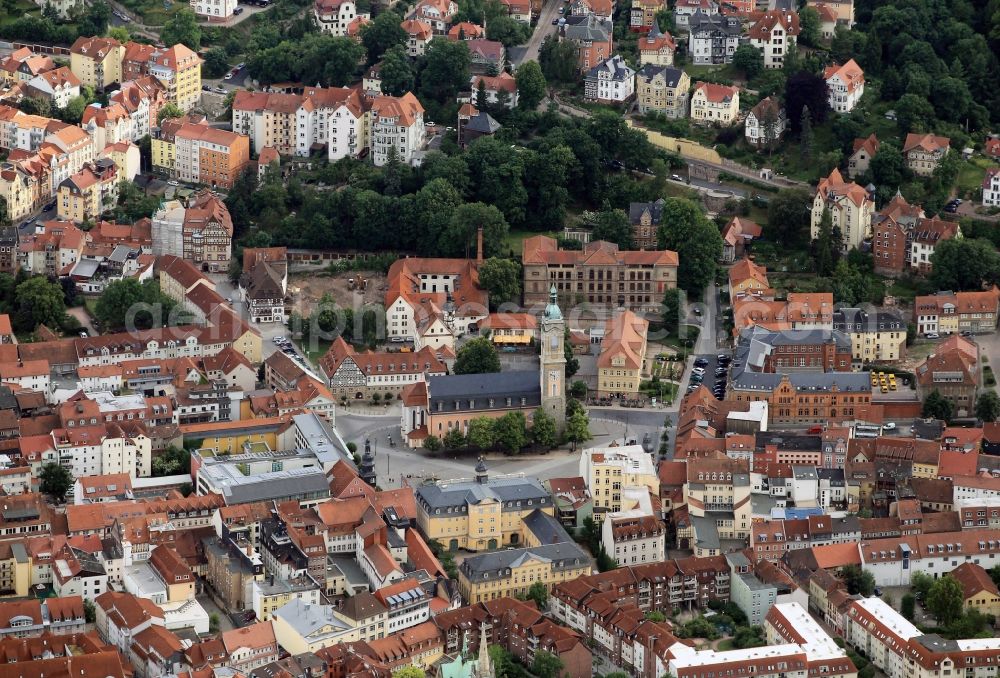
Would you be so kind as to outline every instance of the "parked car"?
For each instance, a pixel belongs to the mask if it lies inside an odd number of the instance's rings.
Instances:
[[[707,359],[699,357],[694,361],[694,365],[697,367],[707,367],[709,363]]]
[[[930,333],[925,333],[925,338],[930,339],[939,339],[939,334],[935,332],[928,332]]]
[[[240,7],[236,7],[234,10],[234,15],[239,15],[243,13],[244,9],[245,8]]]
[[[231,80],[234,76],[234,72],[229,72],[224,76],[224,80],[229,81],[227,80]]]

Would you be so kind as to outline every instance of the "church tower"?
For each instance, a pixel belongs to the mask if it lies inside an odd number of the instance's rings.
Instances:
[[[564,428],[566,403],[565,390],[565,355],[564,351],[565,331],[565,321],[558,305],[557,290],[554,284],[550,287],[550,300],[544,311],[541,323],[540,333],[541,347],[540,360],[541,406],[555,420],[558,431]]]

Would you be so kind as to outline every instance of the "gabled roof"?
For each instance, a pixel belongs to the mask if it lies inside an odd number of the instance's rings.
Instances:
[[[838,169],[835,168],[829,176],[820,180],[816,190],[824,201],[833,200],[845,197],[859,207],[870,199],[865,189],[854,182],[846,182]]]
[[[860,150],[864,150],[868,153],[869,157],[873,157],[879,149],[879,141],[874,133],[865,138],[856,138],[853,143],[853,149],[852,153],[856,153]]]
[[[852,92],[860,86],[864,85],[865,80],[863,69],[851,58],[848,62],[841,66],[835,64],[826,68],[824,72],[824,79],[828,81],[835,77],[839,78],[846,88],[848,92]]]
[[[797,12],[789,10],[784,11],[778,10],[772,10],[765,13],[749,30],[749,39],[770,42],[774,28],[779,25],[784,29],[785,36],[796,36],[800,34],[799,16]]]
[[[946,137],[938,136],[932,134],[908,133],[904,143],[903,152],[906,153],[915,150],[932,153],[943,149],[947,150],[950,146],[950,139]]]
[[[712,83],[704,82],[698,82],[695,87],[695,94],[701,92],[707,101],[715,103],[725,103],[730,101],[739,95],[739,88]]]

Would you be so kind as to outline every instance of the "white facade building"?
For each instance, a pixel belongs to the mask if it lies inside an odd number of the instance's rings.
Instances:
[[[211,19],[226,19],[233,16],[237,5],[237,0],[190,0],[190,7],[197,15]]]
[[[616,54],[591,69],[587,74],[585,80],[585,99],[601,102],[619,103],[630,100],[635,95],[635,70],[629,67],[622,57]]]

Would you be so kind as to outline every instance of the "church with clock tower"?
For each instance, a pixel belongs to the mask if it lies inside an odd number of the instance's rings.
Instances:
[[[564,430],[566,415],[565,352],[564,348],[566,325],[557,301],[557,290],[553,285],[548,303],[540,320],[540,365],[538,370],[517,370],[494,373],[433,376],[405,387],[402,393],[401,431],[408,447],[420,447],[430,435],[441,439],[456,428],[467,436],[470,422],[477,417],[498,418],[509,412],[521,411],[529,421],[539,408],[553,418],[559,431]]]

